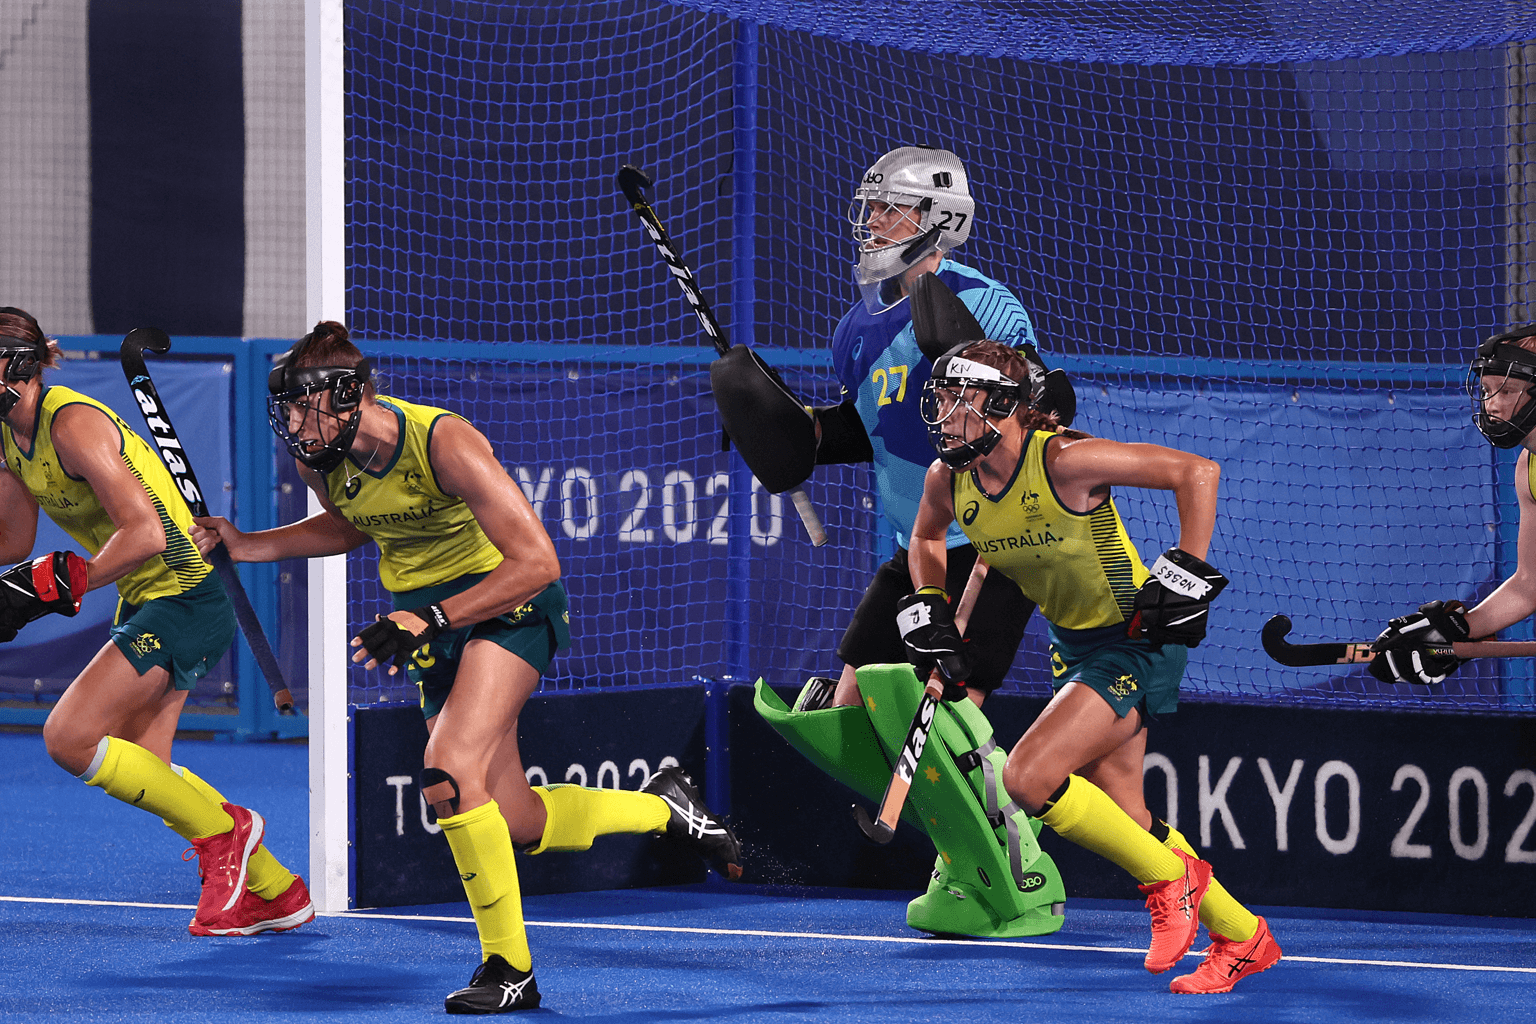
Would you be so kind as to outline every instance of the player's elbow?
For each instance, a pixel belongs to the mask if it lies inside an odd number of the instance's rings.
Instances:
[[[130,539],[131,543],[132,561],[138,565],[163,554],[168,548],[165,530],[157,525],[153,528],[143,527],[134,530]]]
[[[525,568],[529,576],[541,589],[559,581],[561,573],[558,557],[551,546],[548,550],[542,550],[530,558]]]

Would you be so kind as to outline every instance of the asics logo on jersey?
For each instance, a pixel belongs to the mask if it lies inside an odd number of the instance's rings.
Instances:
[[[345,486],[345,496],[350,499],[355,498],[360,491],[363,483],[361,476],[348,479]]]
[[[979,514],[980,507],[978,501],[970,501],[966,506],[962,514],[962,521],[964,525],[972,525]]]
[[[466,882],[471,880],[477,876],[477,873],[473,872],[461,873],[460,876],[461,880]]]
[[[675,811],[683,818],[689,835],[700,838],[708,836],[718,836],[727,834],[724,827],[711,821],[710,817],[697,811],[691,803],[680,805],[668,796],[657,794]]]

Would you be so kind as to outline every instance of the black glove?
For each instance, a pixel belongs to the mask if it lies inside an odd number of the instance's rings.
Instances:
[[[1135,595],[1126,635],[1132,639],[1145,639],[1155,645],[1178,644],[1194,648],[1205,638],[1210,604],[1229,582],[1221,573],[1204,561],[1174,546],[1163,554],[1152,567],[1151,576]]]
[[[409,654],[427,644],[449,626],[449,621],[440,604],[433,604],[409,610],[409,614],[415,615],[427,624],[421,633],[413,634],[387,616],[377,616],[376,621],[363,629],[356,638],[371,659],[381,664],[392,660],[396,667],[403,668]]]
[[[1433,601],[1420,606],[1418,613],[1392,619],[1373,644],[1372,649],[1376,654],[1369,664],[1370,674],[1385,683],[1415,683],[1427,685],[1441,682],[1469,659],[1458,658],[1450,649],[1450,644],[1471,639],[1463,604],[1453,601]]]
[[[944,684],[944,699],[954,701],[967,697],[965,685],[972,668],[971,657],[956,626],[944,592],[938,588],[928,587],[900,599],[897,604],[897,626],[919,679],[926,681],[936,667]]]
[[[72,617],[79,612],[82,598],[88,585],[86,561],[74,552],[57,551],[12,567],[0,574],[0,643],[14,639],[21,627],[45,614],[54,613]]]

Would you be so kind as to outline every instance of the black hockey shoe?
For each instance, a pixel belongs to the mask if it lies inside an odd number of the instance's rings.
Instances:
[[[725,878],[738,881],[742,876],[740,843],[728,825],[705,806],[690,777],[679,768],[667,767],[657,772],[641,787],[641,791],[659,796],[669,805],[671,812],[666,831],[667,836],[688,842]]]
[[[445,998],[445,1009],[448,1014],[492,1014],[539,1008],[541,998],[532,971],[515,970],[501,955],[493,954],[476,968],[468,987],[455,991]]]

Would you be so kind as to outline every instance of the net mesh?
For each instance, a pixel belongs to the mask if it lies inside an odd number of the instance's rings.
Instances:
[[[698,326],[613,183],[624,162],[656,179],[655,204],[734,341],[755,343],[809,401],[837,400],[826,352],[834,325],[854,300],[846,202],[862,170],[894,145],[939,144],[965,159],[978,203],[977,229],[955,257],[1008,284],[1032,315],[1047,359],[1074,377],[1079,427],[1101,436],[1194,450],[1223,464],[1223,498],[1210,560],[1233,579],[1185,678],[1185,695],[1225,700],[1386,704],[1452,710],[1523,710],[1531,707],[1532,675],[1520,662],[1474,661],[1432,694],[1380,687],[1360,666],[1286,670],[1259,650],[1259,629],[1273,613],[1292,617],[1295,642],[1370,639],[1391,618],[1435,597],[1477,601],[1514,568],[1513,456],[1493,451],[1471,425],[1462,381],[1472,345],[1502,324],[1531,319],[1528,180],[1536,176],[1531,130],[1536,70],[1532,15],[1499,5],[1398,5],[1380,18],[1334,4],[1283,11],[1238,3],[1139,9],[1137,25],[1102,4],[1039,12],[1017,3],[924,5],[926,33],[911,32],[909,5],[451,4],[430,12],[376,0],[349,6],[350,323],[386,372],[384,392],[462,412],[489,435],[555,539],[571,595],[575,650],[555,661],[546,685],[589,687],[739,674],[785,685],[840,668],[832,651],[874,567],[891,549],[867,467],[823,467],[809,484],[833,541],[813,550],[783,501],[730,481],[736,456],[721,451]],[[1177,540],[1176,515],[1162,494],[1125,490],[1116,499],[1146,561]],[[1032,623],[1008,687],[1048,693],[1042,623]],[[384,599],[366,557],[350,564],[355,617],[370,616]],[[357,700],[398,696],[375,675],[353,677]],[[736,196],[742,170],[751,169],[752,216]]]

